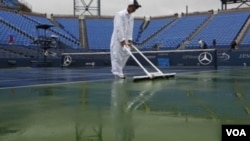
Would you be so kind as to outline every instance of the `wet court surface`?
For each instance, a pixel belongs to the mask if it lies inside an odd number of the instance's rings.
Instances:
[[[48,71],[36,69],[24,69],[18,70],[19,76],[11,70],[1,70],[0,87],[0,141],[7,141],[95,141],[157,141],[161,140],[178,141],[182,140],[189,141],[201,140],[204,141],[221,141],[221,124],[250,124],[250,91],[249,87],[250,77],[250,68],[238,68],[232,69],[179,73],[173,78],[167,80],[147,81],[133,83],[131,79],[121,80],[113,80],[109,70],[95,70],[99,73],[79,70],[73,71],[68,69],[62,70],[52,69]]]

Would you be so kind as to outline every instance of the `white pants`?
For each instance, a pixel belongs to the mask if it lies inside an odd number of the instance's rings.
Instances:
[[[111,53],[110,52],[111,56],[111,72],[115,75],[121,76],[122,77],[124,76],[123,69],[125,66],[127,61],[130,56],[130,55],[125,48],[120,45],[120,42],[118,46],[118,44],[116,45],[112,45],[110,49]]]

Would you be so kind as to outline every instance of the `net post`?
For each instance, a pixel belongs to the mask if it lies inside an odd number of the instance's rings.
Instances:
[[[62,70],[64,67],[63,62],[64,64],[64,55],[65,54],[61,53],[61,66]]]
[[[217,56],[217,49],[215,49],[214,53],[214,57],[215,69],[216,71],[218,69]]]

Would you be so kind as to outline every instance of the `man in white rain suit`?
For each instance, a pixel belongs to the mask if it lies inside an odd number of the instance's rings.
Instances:
[[[134,18],[132,14],[133,13],[140,7],[142,6],[136,1],[138,0],[129,0],[128,4],[127,9],[121,11],[116,14],[114,18],[114,22],[113,33],[111,39],[110,49],[111,59],[111,71],[115,76],[117,78],[124,79],[125,77],[123,71],[124,66],[125,66],[127,61],[130,56],[128,52],[124,49],[124,46],[129,46],[132,44],[133,28],[134,22]]]

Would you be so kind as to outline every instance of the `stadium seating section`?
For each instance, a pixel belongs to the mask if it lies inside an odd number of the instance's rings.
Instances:
[[[73,52],[96,51],[109,51],[110,40],[113,28],[113,17],[86,17],[82,20],[75,16],[62,16],[58,17],[51,15],[51,18],[47,18],[45,14],[19,12],[14,10],[0,9],[0,58],[33,58],[40,54],[43,50],[34,42],[42,33],[36,27],[37,25],[46,24],[54,27],[47,29],[44,34],[47,36],[54,36],[58,38],[57,48],[53,50],[59,54],[62,52]],[[135,18],[134,26],[133,41],[142,50],[152,50],[156,49],[165,50],[185,49],[198,49],[198,40],[201,39],[207,43],[209,48],[214,48],[212,42],[215,38],[217,42],[216,48],[221,49],[229,48],[232,41],[238,39],[240,48],[250,48],[250,9],[246,10],[239,10],[214,13],[208,12],[189,15],[161,17],[153,17],[148,21],[144,20],[144,18]],[[5,6],[10,1],[4,0]],[[239,35],[243,35],[239,40]],[[10,39],[12,35],[13,39]],[[14,0],[10,2],[13,3]]]
[[[227,13],[223,13],[215,15],[211,20],[195,38],[191,40],[189,44],[188,43],[188,48],[192,47],[196,47],[197,45],[198,40],[201,39],[207,42],[208,46],[212,46],[212,42],[214,38],[215,39],[217,40],[217,45],[220,46],[230,46],[230,43],[235,39],[246,22],[249,18],[249,16],[250,12],[248,11],[246,12],[241,12]]]
[[[17,0],[2,0],[0,4],[3,6],[10,8],[16,8],[16,5],[20,2]]]
[[[108,49],[111,36],[112,32],[112,20],[110,19],[86,19],[85,24],[86,22],[86,33],[88,41],[89,49],[92,51],[97,51],[106,50]]]

